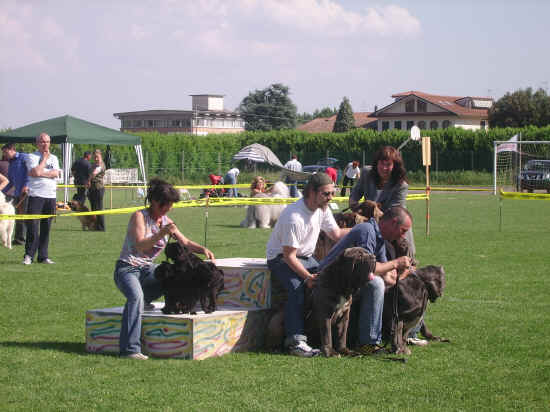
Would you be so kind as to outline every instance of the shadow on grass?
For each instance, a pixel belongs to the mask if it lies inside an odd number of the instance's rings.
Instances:
[[[85,351],[85,344],[82,342],[47,342],[43,341],[37,342],[28,342],[8,341],[0,342],[0,347],[7,348],[26,348],[34,350],[53,350],[61,352],[88,355],[89,353]]]

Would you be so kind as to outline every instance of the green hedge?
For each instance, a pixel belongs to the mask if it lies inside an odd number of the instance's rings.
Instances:
[[[382,145],[391,145],[396,147],[409,137],[409,132],[391,130],[383,132],[361,129],[355,129],[346,133],[309,133],[296,130],[290,130],[263,132],[245,132],[238,134],[225,134],[201,136],[182,134],[138,133],[142,138],[142,145],[149,176],[160,175],[177,181],[196,182],[200,181],[205,182],[209,173],[224,174],[232,165],[232,156],[244,146],[254,143],[260,143],[270,148],[279,158],[283,164],[288,160],[291,153],[296,153],[303,165],[315,163],[327,155],[340,159],[339,166],[343,167],[349,160],[356,159],[369,164],[375,151]],[[431,136],[432,148],[432,169],[443,171],[462,170],[485,171],[493,171],[493,140],[507,140],[515,134],[521,132],[523,140],[550,140],[550,126],[542,128],[530,127],[520,129],[510,128],[497,128],[486,131],[472,131],[456,128],[422,131],[422,136]],[[134,148],[130,146],[113,146],[113,168],[136,167]],[[410,142],[403,148],[403,155],[408,171],[422,170],[420,142]],[[259,165],[245,165],[241,161],[238,166],[261,172],[265,166]],[[91,150],[92,146],[77,146],[75,156],[79,156],[86,150]]]

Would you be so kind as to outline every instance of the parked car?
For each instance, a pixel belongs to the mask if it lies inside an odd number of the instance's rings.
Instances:
[[[317,165],[328,166],[333,166],[337,164],[338,164],[339,160],[335,158],[331,157],[325,157],[327,158],[320,159],[317,163]]]
[[[317,164],[315,165],[309,165],[303,166],[302,171],[310,173],[325,172],[328,167],[332,167],[337,170],[337,184],[341,179],[342,172],[343,171],[334,164],[326,165]],[[304,184],[305,186],[306,181],[304,180],[297,181],[299,187],[303,187]]]
[[[520,191],[526,190],[531,193],[535,190],[545,190],[550,194],[550,160],[529,160],[524,166],[518,177],[518,184]]]

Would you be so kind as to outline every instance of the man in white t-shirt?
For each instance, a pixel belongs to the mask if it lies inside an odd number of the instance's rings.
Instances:
[[[297,159],[297,155],[292,155],[292,159],[285,163],[284,168],[297,172],[302,172],[302,165]],[[294,198],[299,197],[295,179],[291,178],[290,176],[286,176],[285,183],[290,186],[290,196]]]
[[[28,186],[28,199],[27,214],[51,215],[55,215],[56,211],[56,195],[57,183],[55,179],[60,176],[60,171],[59,162],[56,156],[50,153],[50,146],[51,140],[49,135],[45,133],[41,133],[36,139],[37,151],[28,155],[25,161],[28,172],[29,179]],[[43,263],[50,264],[54,263],[48,256],[49,235],[52,217],[27,221],[27,231],[23,264],[28,265],[32,264],[36,253],[38,251],[37,259],[38,263]]]
[[[344,170],[344,176],[342,184],[341,193],[341,197],[345,197],[346,193],[346,188],[349,186],[353,187],[356,181],[360,176],[359,161],[355,160],[348,164]],[[350,191],[351,193],[351,188]]]
[[[278,220],[272,232],[266,248],[267,264],[273,275],[281,282],[288,292],[288,298],[285,310],[285,347],[291,355],[306,357],[316,356],[320,353],[318,349],[312,349],[307,343],[307,338],[304,334],[304,295],[305,287],[312,288],[318,263],[312,256],[321,229],[332,239],[337,241],[347,234],[350,230],[339,228],[328,205],[335,193],[333,183],[330,177],[324,173],[317,173],[310,178],[304,190],[304,197],[285,208]]]
[[[225,174],[224,179],[224,184],[227,185],[236,185],[237,183],[237,178],[240,173],[239,169],[237,168],[232,168]],[[228,192],[229,197],[238,197],[238,193],[237,188],[230,188],[229,187]]]

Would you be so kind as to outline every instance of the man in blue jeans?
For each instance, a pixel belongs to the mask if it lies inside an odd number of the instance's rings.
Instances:
[[[362,247],[368,252],[376,256],[377,261],[374,275],[382,275],[392,271],[410,268],[410,259],[407,255],[388,261],[386,253],[385,240],[390,241],[401,239],[412,226],[412,217],[405,207],[395,206],[385,212],[379,223],[373,218],[366,222],[355,226],[351,231],[330,250],[328,255],[319,263],[319,270],[324,268],[340,255],[343,250],[350,247]],[[384,302],[385,285],[381,276],[373,276],[366,286],[360,288],[359,337],[359,352],[365,355],[384,353],[384,349],[380,346],[382,334],[382,317]],[[397,276],[396,272],[391,275]]]
[[[317,173],[310,178],[304,190],[304,197],[284,209],[275,226],[268,241],[266,253],[268,266],[274,276],[281,282],[288,292],[288,298],[285,308],[285,338],[284,345],[290,354],[303,357],[311,357],[320,354],[320,350],[311,348],[307,343],[307,338],[304,334],[304,295],[305,287],[311,288],[316,277],[317,262],[312,256],[321,229],[332,239],[336,241],[342,238],[350,230],[339,228],[328,205],[334,194],[334,185],[329,176],[324,173]]]

